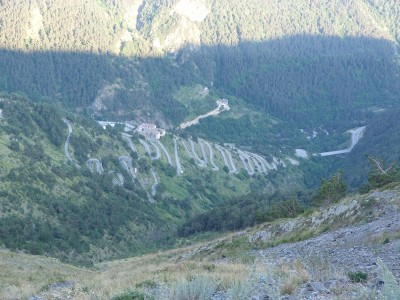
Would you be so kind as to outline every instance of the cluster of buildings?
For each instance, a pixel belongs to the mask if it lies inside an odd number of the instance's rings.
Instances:
[[[147,123],[143,123],[141,124],[133,131],[144,136],[149,139],[160,139],[160,137],[165,136],[166,132],[164,129],[158,128],[157,127],[155,124]]]
[[[147,123],[143,123],[139,125],[139,126],[135,128],[135,126],[129,123],[125,122],[126,123],[118,122],[98,121],[98,122],[105,130],[107,126],[109,126],[113,127],[117,124],[121,124],[125,126],[123,131],[127,132],[132,131],[142,135],[146,138],[151,139],[159,139],[163,136],[165,136],[166,132],[164,129],[158,128],[155,124]]]

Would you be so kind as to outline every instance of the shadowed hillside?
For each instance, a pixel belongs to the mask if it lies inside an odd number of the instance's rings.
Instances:
[[[118,116],[122,119],[147,112],[154,116],[160,110],[166,121],[175,124],[183,120],[188,113],[187,108],[172,96],[182,86],[202,84],[210,87],[215,94],[238,97],[254,108],[289,122],[295,121],[302,126],[326,125],[337,129],[344,122],[364,119],[370,106],[397,106],[400,93],[399,70],[393,46],[389,41],[365,38],[343,38],[300,35],[260,43],[243,43],[238,46],[201,47],[195,51],[188,47],[173,55],[160,58],[129,58],[118,56],[80,53],[40,52],[25,53],[6,50],[1,51],[0,71],[3,75],[0,88],[8,92],[21,91],[37,99],[44,98],[59,102],[78,111],[94,111],[98,114]]]

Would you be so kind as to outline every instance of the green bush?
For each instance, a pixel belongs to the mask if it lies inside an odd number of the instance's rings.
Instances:
[[[329,180],[323,180],[315,195],[314,195],[312,199],[312,203],[314,206],[329,205],[338,201],[346,196],[346,191],[347,187],[343,179],[343,173],[340,171],[333,175]]]
[[[122,294],[118,295],[111,298],[111,300],[148,300],[153,299],[153,298],[142,293],[132,290],[130,291],[125,292]]]
[[[359,271],[355,272],[349,272],[348,275],[349,278],[352,283],[363,283],[367,281],[368,275],[369,274]]]

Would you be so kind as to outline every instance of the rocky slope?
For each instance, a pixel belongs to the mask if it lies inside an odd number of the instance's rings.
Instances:
[[[400,287],[398,283],[400,276],[400,214],[400,185],[389,189],[374,191],[368,194],[351,196],[332,206],[292,219],[280,220],[243,231],[224,236],[212,241],[170,251],[119,261],[98,264],[95,270],[84,270],[61,264],[51,259],[0,251],[0,267],[8,272],[1,279],[0,297],[7,299],[26,297],[33,299],[103,299],[126,296],[140,295],[149,299],[189,299],[189,293],[208,299],[220,300],[225,299],[399,299]]]

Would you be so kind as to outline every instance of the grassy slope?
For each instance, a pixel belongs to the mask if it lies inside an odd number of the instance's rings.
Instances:
[[[370,213],[376,211],[384,211],[383,207],[393,205],[398,205],[400,186],[391,187],[387,192],[396,196],[387,202],[380,203],[370,202],[374,194],[356,195],[344,199],[339,203],[327,208],[289,220],[279,220],[275,222],[263,224],[238,233],[227,234],[216,239],[186,247],[128,259],[97,264],[94,269],[82,269],[63,264],[54,259],[38,256],[33,256],[1,250],[0,255],[0,268],[5,271],[0,274],[0,297],[5,299],[15,297],[22,298],[41,291],[48,297],[51,291],[46,292],[46,287],[51,283],[62,281],[71,281],[75,283],[75,287],[70,294],[75,299],[110,298],[125,291],[132,289],[148,291],[157,287],[167,293],[165,287],[173,286],[194,276],[202,276],[210,278],[217,283],[221,290],[232,288],[239,282],[243,284],[249,281],[255,272],[261,274],[274,274],[283,280],[283,287],[288,288],[287,276],[306,282],[310,275],[300,260],[295,266],[283,265],[277,263],[268,267],[251,254],[255,249],[264,249],[282,243],[291,243],[300,240],[306,240],[327,231],[326,225],[330,224],[329,230],[346,227],[355,224],[361,224],[373,219]],[[267,243],[249,243],[249,238],[258,232],[282,227],[299,222],[311,222],[312,219],[320,217],[327,213],[326,219],[311,232],[304,233],[304,228],[291,229],[270,238]],[[339,207],[349,207],[337,216],[330,213]],[[371,241],[380,245],[386,236],[376,237]],[[390,237],[390,241],[395,241],[400,239],[399,233],[394,232]],[[355,201],[360,206],[356,211],[352,212],[353,208],[350,204]],[[349,213],[353,214],[351,218],[342,218]],[[327,268],[322,260],[320,268]]]

